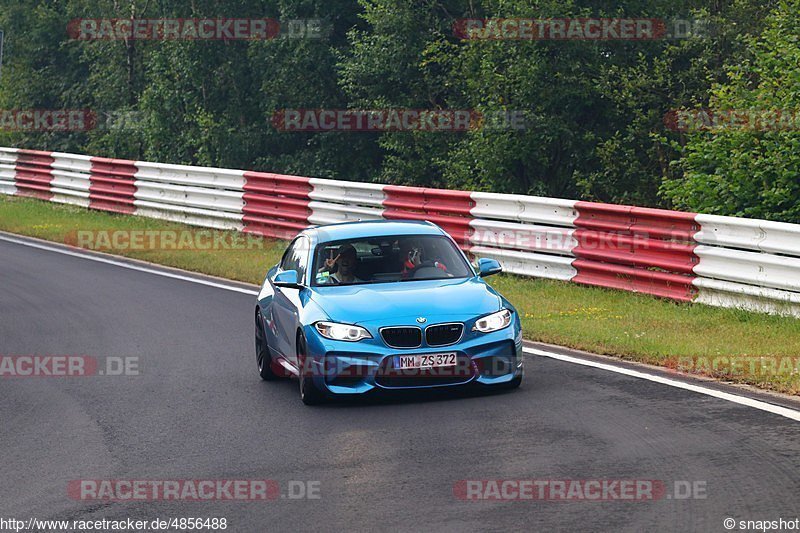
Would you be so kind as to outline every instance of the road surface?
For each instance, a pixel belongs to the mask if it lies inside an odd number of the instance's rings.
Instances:
[[[294,530],[506,531],[512,529],[602,531],[684,530],[723,531],[723,519],[792,519],[800,513],[800,422],[719,399],[607,371],[529,355],[526,380],[518,391],[484,396],[430,397],[306,407],[299,400],[296,381],[264,383],[257,376],[253,351],[253,296],[0,240],[0,355],[83,355],[139,359],[139,375],[71,377],[0,377],[0,517],[72,519],[148,519],[178,517],[226,517],[229,531]],[[619,479],[662,480],[670,492],[678,480],[704,487],[705,498],[663,498],[651,501],[463,501],[453,493],[459,481],[491,479],[610,480]],[[67,494],[70,480],[275,479],[283,496],[267,501],[166,501],[112,502],[75,500]],[[319,499],[286,498],[291,481],[309,482],[319,489]]]

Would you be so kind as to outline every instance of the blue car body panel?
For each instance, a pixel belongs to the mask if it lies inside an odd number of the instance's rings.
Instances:
[[[314,384],[321,390],[334,395],[362,394],[377,389],[412,389],[456,386],[471,383],[486,385],[501,385],[523,376],[521,322],[514,307],[478,275],[459,279],[416,280],[339,286],[311,286],[311,267],[306,263],[302,288],[277,287],[271,282],[279,270],[278,264],[268,272],[258,296],[258,308],[263,316],[270,353],[289,373],[298,374],[300,363],[297,359],[297,340],[300,333],[304,335],[307,347],[306,364],[312,366]],[[414,235],[447,235],[439,227],[427,222],[405,221],[376,221],[337,224],[304,230],[297,238],[308,239],[309,250],[314,250],[317,244],[332,241],[370,237]],[[471,364],[471,375],[463,379],[391,381],[381,374],[395,356],[432,354],[456,353],[458,358]],[[313,325],[320,320],[357,325],[368,330],[372,337],[355,342],[331,340],[322,336]],[[418,348],[392,348],[384,342],[379,329],[392,326],[416,326],[423,330],[423,342]],[[456,344],[430,347],[425,342],[424,327],[448,323],[464,323],[463,334]],[[489,333],[472,331],[477,319],[504,309],[512,311],[512,324],[501,330]],[[307,253],[306,261],[310,263],[312,253]],[[420,317],[425,317],[425,324],[418,323]],[[357,373],[349,372],[350,368],[359,368]]]

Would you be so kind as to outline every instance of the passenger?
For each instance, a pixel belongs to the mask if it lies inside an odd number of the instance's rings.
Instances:
[[[357,250],[350,244],[344,244],[339,247],[336,257],[331,257],[325,260],[325,264],[319,271],[334,271],[328,279],[333,280],[331,284],[341,284],[360,283],[364,281],[355,276],[355,272],[358,265]],[[330,255],[333,256],[332,250]]]

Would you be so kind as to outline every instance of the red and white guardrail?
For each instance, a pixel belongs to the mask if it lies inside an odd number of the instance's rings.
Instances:
[[[307,226],[357,220],[386,219],[430,220],[443,227],[470,255],[496,258],[512,273],[646,293],[669,299],[800,315],[800,225],[627,206],[529,196],[362,183],[257,172],[110,159],[63,153],[0,148],[0,193],[25,196],[109,211],[158,218],[207,227],[235,230],[288,239]]]

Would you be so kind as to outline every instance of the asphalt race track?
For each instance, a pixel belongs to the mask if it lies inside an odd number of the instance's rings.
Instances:
[[[686,530],[723,531],[723,519],[795,519],[800,499],[800,423],[784,417],[652,382],[538,356],[528,357],[526,380],[519,390],[503,394],[395,398],[363,404],[348,402],[309,409],[299,401],[296,381],[269,383],[258,379],[253,350],[253,296],[245,294],[0,241],[0,355],[78,355],[139,358],[140,375],[71,377],[0,377],[0,516],[21,518],[98,519],[197,517],[226,517],[231,531],[344,529],[422,531],[508,530],[512,528],[623,531]],[[700,482],[707,497],[648,501],[464,501],[453,494],[458,481],[488,479],[622,480],[626,479]],[[68,482],[85,479],[268,479],[277,481],[283,497],[268,501],[169,501],[123,502],[81,501],[68,497]],[[288,499],[290,481],[319,482],[319,499]]]

